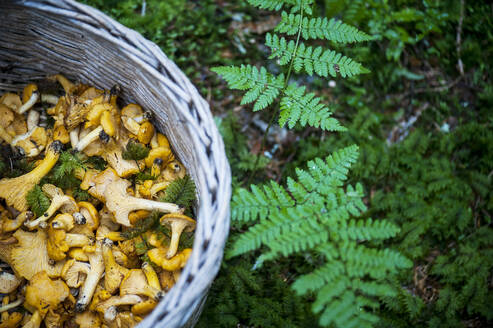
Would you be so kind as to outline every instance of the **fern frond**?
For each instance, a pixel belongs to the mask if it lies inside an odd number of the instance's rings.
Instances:
[[[282,128],[287,123],[290,128],[293,128],[298,121],[302,127],[308,125],[330,131],[344,131],[346,130],[336,119],[331,117],[332,114],[328,107],[321,103],[319,97],[315,97],[314,93],[305,94],[305,86],[299,87],[293,83],[286,88],[280,102],[280,111],[279,124]]]
[[[324,39],[339,43],[349,43],[367,41],[373,40],[373,37],[359,30],[355,27],[345,24],[333,18],[332,19],[322,18],[311,18],[303,17],[299,14],[289,14],[286,12],[282,12],[281,22],[276,26],[275,31],[292,35],[297,34],[301,24],[301,35],[305,40],[314,39]]]
[[[174,203],[183,207],[184,208],[188,208],[195,202],[196,198],[196,188],[195,184],[188,174],[183,177],[185,178],[174,180],[165,190],[165,195],[159,200],[162,202],[167,202]]]
[[[43,192],[40,186],[36,185],[28,192],[26,196],[26,200],[30,209],[34,214],[37,217],[41,216],[48,208],[50,205],[50,200]]]
[[[232,205],[233,219],[249,221],[259,218],[259,222],[240,235],[227,252],[227,257],[233,257],[262,247],[266,249],[257,260],[255,267],[261,266],[264,262],[297,253],[316,252],[323,257],[325,264],[314,271],[298,278],[291,287],[299,294],[316,293],[316,299],[313,305],[313,311],[320,314],[320,323],[325,326],[348,327],[370,327],[379,318],[367,310],[379,307],[378,298],[393,296],[396,290],[385,279],[389,274],[393,274],[400,268],[410,267],[412,263],[398,252],[387,249],[381,250],[369,247],[366,241],[386,239],[399,233],[399,228],[389,222],[359,218],[366,207],[362,200],[364,193],[361,185],[343,187],[349,168],[357,159],[358,149],[355,145],[335,152],[324,160],[318,159],[308,162],[308,169],[296,169],[296,179],[288,178],[286,190],[273,181],[263,188],[252,186],[251,191],[240,189],[234,195]]]
[[[301,8],[303,8],[303,11],[309,14],[313,13],[312,12],[311,7],[313,0],[247,0],[249,4],[250,4],[261,9],[279,11],[285,6],[287,7],[291,7],[291,13],[295,13],[301,11]]]
[[[336,77],[338,72],[343,78],[370,72],[357,62],[332,50],[325,49],[320,46],[315,48],[308,46],[301,42],[296,49],[296,43],[292,40],[288,42],[284,37],[279,38],[277,35],[266,34],[266,45],[271,48],[272,53],[270,58],[279,58],[279,64],[284,65],[289,64],[293,59],[293,67],[297,73],[303,70],[312,77],[314,72],[320,76],[325,77],[331,76]]]
[[[150,149],[145,146],[145,145],[133,140],[134,139],[130,139],[127,144],[124,151],[123,150],[122,155],[123,159],[128,160],[141,160],[147,157],[150,151]]]
[[[215,67],[210,70],[222,76],[227,82],[230,88],[241,90],[248,90],[242,99],[241,103],[242,105],[255,102],[253,111],[261,110],[272,104],[280,93],[284,86],[284,75],[282,74],[275,76],[267,72],[267,70],[262,66],[259,71],[255,66],[247,65],[242,65],[239,67],[235,66],[227,67],[229,66]]]

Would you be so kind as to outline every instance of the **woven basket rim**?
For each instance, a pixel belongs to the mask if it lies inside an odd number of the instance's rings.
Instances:
[[[194,145],[203,145],[194,149],[198,159],[204,162],[204,169],[198,172],[196,184],[203,189],[197,210],[197,227],[192,255],[183,271],[180,279],[154,310],[137,327],[181,327],[200,312],[208,290],[219,269],[229,229],[229,203],[231,195],[231,174],[222,139],[216,127],[208,104],[199,94],[197,90],[175,63],[168,59],[158,46],[135,31],[124,26],[96,9],[72,0],[9,0],[6,6],[21,6],[40,13],[48,13],[59,19],[67,20],[79,26],[83,31],[104,39],[127,52],[138,66],[155,78],[160,87],[173,102],[182,109],[180,113],[191,131],[190,135]],[[213,221],[210,225],[199,223]],[[0,21],[0,34],[2,31],[2,25]]]

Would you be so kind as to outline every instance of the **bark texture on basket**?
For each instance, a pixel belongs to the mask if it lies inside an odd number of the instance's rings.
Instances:
[[[219,269],[229,228],[229,205],[231,190],[231,175],[222,140],[215,125],[208,105],[180,69],[164,55],[157,45],[143,38],[140,34],[123,26],[95,9],[73,1],[47,0],[30,1],[24,0],[0,0],[0,92],[21,90],[25,84],[42,79],[51,74],[61,73],[73,80],[108,89],[118,82],[122,87],[122,97],[125,102],[135,102],[154,113],[154,121],[159,130],[167,135],[176,154],[183,163],[197,185],[198,201],[196,205],[197,223],[193,252],[178,282],[149,316],[138,327],[193,327],[199,317],[209,288]]]

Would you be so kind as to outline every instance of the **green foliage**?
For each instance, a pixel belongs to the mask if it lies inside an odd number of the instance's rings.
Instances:
[[[315,313],[321,313],[320,324],[326,326],[334,324],[338,327],[369,327],[379,319],[368,309],[378,307],[377,297],[392,296],[396,293],[385,279],[387,275],[396,273],[398,269],[412,266],[410,261],[395,251],[387,249],[381,250],[369,247],[369,242],[373,240],[382,240],[395,236],[400,230],[389,222],[360,217],[366,207],[362,201],[363,193],[361,185],[343,187],[350,165],[356,161],[358,155],[357,146],[351,146],[336,152],[324,160],[317,159],[308,162],[308,170],[296,169],[297,180],[288,177],[286,190],[273,181],[261,189],[253,184],[251,192],[241,188],[235,193],[232,203],[232,217],[243,222],[259,221],[236,239],[226,256],[230,258],[263,247],[267,248],[256,262],[256,266],[260,266],[266,261],[270,261],[282,256],[286,257],[296,253],[313,252],[324,259],[313,272],[298,277],[292,286],[298,294],[316,293],[316,298],[312,308]]]
[[[284,75],[280,75],[276,77],[268,72],[264,67],[257,69],[257,67],[249,65],[242,65],[239,67],[215,67],[210,70],[222,76],[227,81],[230,88],[241,90],[249,90],[242,99],[241,104],[247,104],[255,102],[253,109],[253,111],[261,110],[273,103],[273,102],[279,94],[284,85]]]
[[[231,88],[241,90],[248,90],[242,100],[242,104],[247,104],[255,101],[253,111],[261,110],[272,104],[282,91],[282,97],[280,101],[280,112],[279,124],[282,128],[289,120],[289,126],[292,127],[298,122],[303,126],[308,125],[331,131],[339,131],[343,130],[338,121],[331,117],[331,113],[327,106],[320,103],[320,97],[315,97],[314,93],[305,94],[305,87],[299,87],[292,83],[288,87],[284,88],[284,82],[285,78],[282,73],[276,77],[269,73],[263,66],[259,71],[256,67],[248,65],[242,65],[239,67],[220,67],[212,68],[211,70],[221,75],[228,83]]]
[[[93,199],[93,198],[86,190],[82,190],[80,187],[76,187],[72,192],[74,198],[77,202],[82,201],[89,201]]]
[[[373,312],[378,306],[378,297],[397,295],[387,279],[400,269],[410,267],[411,263],[397,251],[375,248],[369,243],[395,236],[400,230],[391,223],[361,217],[366,208],[362,200],[363,192],[361,185],[343,187],[350,165],[355,162],[358,154],[357,146],[350,146],[334,153],[323,160],[318,158],[308,162],[308,170],[295,169],[297,180],[287,177],[286,190],[273,180],[262,188],[252,185],[251,192],[241,188],[235,191],[232,203],[232,217],[239,222],[255,223],[248,230],[237,237],[225,257],[229,258],[263,248],[268,249],[258,258],[254,267],[260,267],[264,262],[299,254],[311,253],[319,258],[312,271],[299,276],[291,287],[300,295],[314,295],[313,312],[319,314],[321,326],[352,327],[370,327],[380,319]],[[291,69],[298,73],[303,70],[311,76],[314,72],[323,77],[340,75],[345,78],[369,72],[358,63],[347,57],[322,47],[313,48],[300,41],[301,34],[307,39],[320,38],[346,43],[372,39],[354,27],[332,21],[306,18],[304,2],[300,1],[299,16],[283,14],[283,21],[276,30],[298,37],[290,41],[276,35],[266,34],[266,44],[272,51],[271,58],[279,58],[280,66],[289,65],[287,73],[270,74],[264,66],[259,69],[251,65],[212,68],[226,80],[230,88],[247,91],[240,104],[254,103],[253,112],[265,109],[279,97],[279,125],[294,128],[298,123],[302,127],[309,126],[331,131],[345,131],[337,119],[331,117],[332,113],[314,93],[307,93],[305,87],[289,81]],[[281,2],[252,2],[263,9],[281,9]],[[323,28],[327,28],[334,33],[323,33]]]
[[[319,0],[313,8],[314,17],[300,17],[310,15],[311,1],[253,0],[248,2],[264,9],[285,11],[275,32],[284,34],[287,45],[300,34],[297,51],[275,54],[273,47],[270,54],[274,60],[266,63],[263,59],[269,50],[261,44],[264,24],[276,13],[250,10],[245,1],[170,1],[163,5],[173,8],[158,11],[150,5],[146,14],[158,17],[140,26],[141,0],[113,1],[87,0],[157,43],[173,61],[177,63],[210,102],[224,140],[236,187],[248,180],[252,170],[256,172],[252,182],[276,179],[279,186],[285,186],[287,177],[296,175],[296,168],[305,166],[307,161],[328,156],[335,150],[358,143],[360,156],[352,166],[347,182],[354,186],[360,181],[367,188],[363,200],[369,210],[361,216],[347,219],[365,223],[368,217],[384,219],[371,222],[388,222],[401,228],[393,239],[361,241],[362,246],[375,250],[399,251],[413,260],[413,268],[401,270],[395,275],[388,275],[382,280],[395,296],[375,296],[362,294],[376,306],[364,306],[365,311],[379,317],[376,327],[489,327],[493,325],[491,313],[492,231],[493,196],[492,192],[493,144],[491,109],[493,105],[493,91],[491,78],[493,51],[493,21],[489,3],[482,1],[465,1],[461,38],[457,40],[461,1],[402,0],[398,1]],[[255,257],[271,251],[267,245],[258,250],[227,260],[211,289],[198,327],[316,327],[319,319],[309,311],[319,293],[311,292],[300,298],[290,287],[297,278],[319,271],[324,278],[308,276],[314,280],[333,277],[322,269],[328,260],[319,250],[309,250],[266,262],[255,270],[250,270]],[[219,65],[240,67],[241,62],[260,69],[263,65],[273,77],[284,74],[283,89],[293,84],[310,88],[309,92],[329,102],[332,115],[348,129],[338,136],[295,124],[283,137],[284,129],[269,134],[265,148],[259,147],[250,113],[238,110],[239,99],[224,92],[224,87],[207,68]],[[305,49],[312,46],[312,54],[319,47],[328,48],[372,70],[371,74],[354,75],[349,79],[336,79],[330,73],[323,75],[316,71],[315,63],[298,56],[302,39],[306,40]],[[346,45],[337,40],[347,42],[366,35],[362,32],[337,34],[335,29],[319,28],[325,24],[339,25],[339,31],[350,25],[375,37],[372,43]],[[233,220],[230,234],[233,241],[243,235],[256,220],[246,222]],[[4,174],[19,175],[30,170],[17,170],[6,157]],[[389,137],[392,130],[411,120],[416,120],[394,138]],[[343,290],[337,300],[342,308],[350,296]],[[284,92],[280,91],[269,109],[275,110]],[[283,55],[299,60],[280,65]],[[459,57],[463,62],[464,76],[457,71]],[[254,114],[267,122],[265,109]],[[312,77],[287,73],[310,72],[313,67]],[[331,285],[334,289],[346,286],[347,281]],[[416,116],[417,110],[427,104],[426,110]],[[259,97],[267,90],[259,84]],[[326,76],[333,79],[327,88]],[[363,282],[376,281],[366,276]],[[354,279],[349,284],[360,288]],[[326,305],[319,300],[317,307]]]
[[[156,231],[160,226],[159,220],[160,216],[160,212],[153,211],[148,217],[141,220],[136,223],[134,227],[123,232],[122,233],[123,237],[127,239],[131,239],[141,235],[147,231],[151,230]]]
[[[185,177],[180,179],[174,180],[165,190],[164,195],[160,199],[161,202],[168,202],[176,204],[183,208],[188,209],[195,203],[196,199],[196,189],[195,184],[189,175],[185,175]]]
[[[72,189],[74,190],[78,188],[80,184],[80,180],[75,177],[75,171],[80,169],[83,170],[88,169],[85,160],[86,158],[83,154],[70,151],[65,151],[60,154],[59,161],[58,159],[57,163],[49,173],[41,180],[40,185],[47,183],[52,184],[64,190],[68,189]]]
[[[305,93],[305,86],[299,87],[294,84],[290,84],[285,90],[280,102],[280,109],[279,124],[282,128],[287,123],[290,128],[293,128],[298,122],[302,127],[309,126],[316,127],[328,131],[345,131],[344,127],[340,125],[339,121],[331,116],[332,114],[328,107],[321,103],[319,97],[315,97],[315,93]]]
[[[124,151],[123,150],[122,155],[123,159],[128,160],[140,160],[145,159],[148,155],[150,151],[151,150],[144,145],[132,139],[130,139],[127,144]]]
[[[333,18],[329,20],[329,19],[320,17],[314,18],[303,17],[299,14],[295,15],[282,12],[281,17],[282,17],[281,21],[274,31],[289,35],[294,35],[300,32],[302,37],[307,40],[312,39],[323,39],[340,43],[350,43],[374,40],[374,38],[352,26],[343,23]]]
[[[26,196],[27,203],[30,209],[36,217],[40,216],[47,210],[51,203],[49,199],[43,192],[40,186],[36,185],[33,189],[30,190]]]
[[[147,180],[154,180],[158,177],[152,175],[150,169],[146,169],[146,170],[139,172],[134,176],[136,182],[143,182]]]
[[[291,12],[294,13],[298,12],[302,10],[310,14],[311,14],[311,6],[314,0],[247,0],[250,4],[257,7],[261,9],[280,11],[284,6],[291,7]]]
[[[338,72],[343,77],[349,77],[360,74],[369,72],[362,65],[343,55],[332,50],[325,50],[321,47],[314,48],[310,46],[306,47],[302,42],[296,49],[296,44],[294,40],[288,41],[283,37],[280,38],[276,35],[266,34],[266,45],[271,48],[272,53],[270,58],[279,58],[279,64],[284,65],[289,64],[293,59],[293,67],[296,72],[304,71],[311,76],[314,72],[320,76],[325,77],[331,76],[336,77]]]
[[[202,316],[196,327],[200,328],[211,327],[222,327],[227,328],[237,326],[239,322],[243,326],[254,327],[287,327],[291,328],[302,327],[317,327],[317,318],[312,314],[306,299],[295,294],[291,289],[287,288],[285,281],[289,279],[283,269],[287,263],[280,262],[275,265],[266,266],[257,270],[251,270],[252,256],[245,255],[241,258],[235,258],[223,264],[220,273],[211,288],[210,294],[216,296],[208,299],[204,311],[206,315]],[[303,259],[297,259],[296,265],[303,266]]]
[[[226,153],[232,170],[237,173],[233,177],[233,185],[238,184],[241,179],[245,178],[246,173],[255,170],[257,171],[265,169],[270,160],[263,155],[255,156],[248,148],[247,141],[247,137],[245,134],[236,132],[241,129],[240,128],[237,117],[230,114],[223,118],[216,117],[216,124],[224,140]]]

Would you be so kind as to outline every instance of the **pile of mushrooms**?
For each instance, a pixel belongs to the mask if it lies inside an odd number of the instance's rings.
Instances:
[[[34,165],[34,169],[24,175],[0,179],[0,293],[2,297],[0,327],[90,327],[133,327],[149,313],[176,282],[191,253],[192,249],[180,247],[180,235],[195,230],[195,220],[183,214],[183,208],[175,204],[157,201],[171,182],[185,176],[185,168],[175,157],[165,136],[156,130],[150,120],[151,116],[137,104],[128,104],[120,110],[117,100],[118,88],[103,90],[81,84],[74,84],[62,75],[55,75],[49,79],[64,88],[60,95],[40,92],[36,84],[26,85],[21,96],[14,93],[6,93],[0,96],[0,137],[3,147],[9,146],[11,151]],[[78,152],[87,158],[94,156],[101,156],[108,163],[103,171],[90,166],[76,173],[82,190],[86,190],[93,198],[89,201],[75,201],[71,190],[64,190],[52,184],[40,182],[56,164],[62,151]],[[124,239],[125,232],[154,211],[161,213],[160,224],[169,228],[169,237],[161,232],[147,231],[131,239]],[[48,209],[39,217],[35,216],[26,199],[26,194],[38,184],[50,201]],[[125,160],[122,153],[129,142],[140,143],[150,150],[146,158],[139,160]],[[136,183],[132,176],[144,170],[150,171],[154,179]],[[138,245],[144,241],[149,245],[144,258],[138,252]]]

